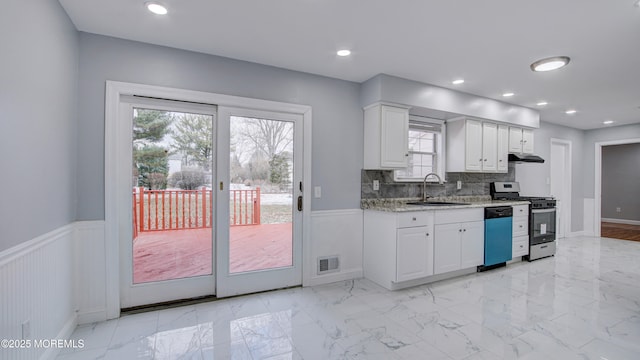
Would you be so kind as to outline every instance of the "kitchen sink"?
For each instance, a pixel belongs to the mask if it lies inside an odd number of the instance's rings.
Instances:
[[[469,203],[449,202],[429,201],[423,202],[425,201],[417,201],[415,202],[408,202],[407,205],[411,205],[432,206],[444,206],[463,205],[470,205]]]

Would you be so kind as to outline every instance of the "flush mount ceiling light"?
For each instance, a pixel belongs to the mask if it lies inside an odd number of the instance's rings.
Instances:
[[[546,106],[548,103],[546,101],[542,101],[540,102],[539,102],[535,105],[540,106]]]
[[[571,115],[575,114],[578,111],[574,109],[570,109],[570,110],[565,111],[566,114]]]
[[[452,84],[457,85],[462,84],[466,81],[463,79],[457,79],[453,81],[452,80]]]
[[[558,56],[554,57],[550,57],[536,61],[530,65],[531,70],[536,72],[540,72],[549,71],[555,70],[565,66],[570,62],[570,58],[566,56]]]
[[[351,51],[347,49],[337,50],[337,55],[343,57],[349,56],[351,53]]]
[[[504,97],[511,97],[515,95],[513,92],[506,92],[501,95]]]
[[[156,2],[146,2],[145,5],[148,10],[153,13],[159,15],[165,15],[169,12],[168,11],[166,7]]]
[[[612,124],[614,121],[610,120],[607,120],[603,122],[603,124],[608,125]]]

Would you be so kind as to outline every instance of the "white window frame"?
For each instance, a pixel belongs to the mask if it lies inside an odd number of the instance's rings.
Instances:
[[[445,160],[446,156],[445,152],[446,146],[445,147],[446,135],[446,125],[444,120],[430,118],[413,115],[409,115],[409,129],[412,130],[412,123],[428,125],[432,125],[436,127],[440,127],[440,132],[434,131],[436,133],[435,142],[435,157],[436,169],[435,173],[439,175],[442,180],[445,181]],[[425,179],[416,177],[410,178],[399,176],[399,171],[394,170],[394,182],[421,182]],[[438,180],[434,177],[430,177],[426,182],[438,182]],[[412,151],[409,151],[409,156],[411,156]],[[409,135],[407,132],[407,138]]]

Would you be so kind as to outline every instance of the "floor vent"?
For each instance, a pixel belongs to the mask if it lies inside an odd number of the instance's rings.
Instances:
[[[333,272],[339,271],[339,256],[330,256],[328,257],[322,257],[318,258],[318,275]]]

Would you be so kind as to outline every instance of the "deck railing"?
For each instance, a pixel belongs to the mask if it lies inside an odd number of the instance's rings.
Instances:
[[[212,200],[213,192],[204,188],[200,190],[148,190],[140,187],[133,190],[133,216],[134,238],[140,232],[208,228],[212,227]],[[230,190],[230,225],[235,226],[260,224],[260,188],[253,190]]]

